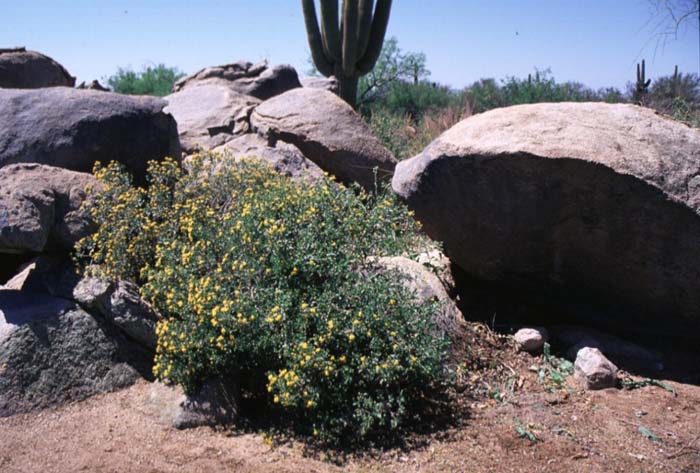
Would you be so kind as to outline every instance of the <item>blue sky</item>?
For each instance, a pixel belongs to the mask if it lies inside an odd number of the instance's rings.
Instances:
[[[653,15],[653,0],[395,0],[387,36],[396,36],[402,50],[425,52],[433,80],[460,88],[482,77],[525,76],[536,69],[550,68],[557,80],[577,80],[596,88],[609,85],[621,87],[634,79],[636,62],[646,57],[648,77],[671,74],[674,65],[687,72],[699,72],[697,19],[683,28],[677,38],[659,42],[653,27],[661,17]],[[23,46],[48,54],[63,64],[80,81],[109,76],[121,65],[139,69],[143,64],[163,63],[191,73],[203,67],[245,59],[254,61],[266,58],[272,63],[290,63],[302,72],[307,69],[308,50],[299,0],[0,0],[3,27],[0,31],[0,47]]]

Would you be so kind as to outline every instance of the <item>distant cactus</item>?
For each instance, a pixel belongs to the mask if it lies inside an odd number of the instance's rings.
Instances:
[[[373,0],[342,0],[342,18],[339,23],[339,0],[320,0],[320,29],[316,13],[315,0],[302,0],[302,5],[309,44],[313,60],[318,70],[326,77],[335,76],[339,85],[338,95],[355,108],[357,97],[357,88],[359,77],[368,73],[372,70],[380,54],[389,18],[392,0],[377,0],[376,7]]]
[[[674,73],[671,80],[671,90],[675,98],[681,97],[682,93],[681,92],[681,78],[682,74],[679,73],[677,64],[674,69]]]
[[[646,80],[645,75],[645,62],[643,59],[640,66],[639,62],[637,65],[637,78],[633,98],[635,103],[642,105],[644,101],[644,97],[648,94],[650,83],[651,85],[651,79]]]

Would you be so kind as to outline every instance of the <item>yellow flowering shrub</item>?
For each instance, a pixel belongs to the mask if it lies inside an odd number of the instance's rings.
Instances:
[[[436,334],[432,320],[435,304],[415,305],[395,273],[378,273],[362,269],[367,257],[412,253],[425,243],[414,220],[390,193],[367,194],[358,188],[347,188],[328,179],[315,184],[299,184],[254,161],[224,162],[222,157],[206,155],[196,158],[187,174],[170,161],[150,164],[148,188],[135,187],[117,163],[95,170],[104,187],[91,208],[100,230],[80,242],[78,254],[85,258],[87,270],[103,277],[136,280],[143,296],[164,316],[157,328],[158,342],[153,371],[156,377],[178,383],[192,391],[210,376],[240,376],[252,396],[260,396],[294,428],[327,442],[360,441],[406,425],[430,392],[446,379],[445,361],[448,342]]]

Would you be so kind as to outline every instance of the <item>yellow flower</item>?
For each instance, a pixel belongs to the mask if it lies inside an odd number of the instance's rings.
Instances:
[[[354,341],[355,337],[356,338],[354,334],[352,334],[352,333],[348,335],[348,339],[350,342]]]

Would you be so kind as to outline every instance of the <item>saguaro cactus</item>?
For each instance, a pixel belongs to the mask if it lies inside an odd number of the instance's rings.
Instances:
[[[392,0],[377,0],[375,7],[374,0],[342,0],[342,18],[339,22],[339,0],[320,0],[320,26],[317,18],[315,0],[302,0],[302,4],[309,44],[313,60],[318,70],[326,77],[335,76],[339,85],[338,95],[355,108],[357,96],[357,88],[359,77],[371,71],[380,55],[389,18]]]
[[[645,80],[645,62],[643,59],[641,63],[641,69],[639,62],[637,65],[637,78],[635,86],[634,97],[634,101],[638,104],[642,105],[644,96],[648,93],[648,89],[651,83],[651,79]]]

